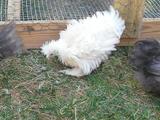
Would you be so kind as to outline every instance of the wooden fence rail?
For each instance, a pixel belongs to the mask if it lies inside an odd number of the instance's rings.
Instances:
[[[126,23],[126,29],[122,37],[120,45],[124,46],[129,45],[133,45],[134,42],[140,39],[151,38],[160,38],[160,19],[143,19],[144,0],[115,0],[115,2],[114,7],[118,9],[123,18],[125,19]],[[16,18],[17,22],[17,33],[19,34],[23,41],[26,48],[39,48],[45,41],[58,39],[59,35],[59,32],[65,29],[67,24],[67,21],[62,20],[50,21],[20,21],[20,12],[21,3],[20,5],[21,0],[8,0],[8,12],[7,21],[12,20]],[[7,22],[0,22],[1,25],[7,24]]]

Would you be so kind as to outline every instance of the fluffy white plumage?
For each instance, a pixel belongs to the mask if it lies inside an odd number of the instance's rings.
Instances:
[[[68,66],[72,67],[72,69],[70,69],[59,71],[68,75],[80,77],[81,76],[88,75],[100,65],[102,61],[106,60],[112,51],[116,50],[115,45],[119,43],[120,42],[120,38],[125,28],[125,24],[121,17],[119,16],[119,12],[116,10],[111,6],[109,10],[110,11],[98,12],[94,15],[91,17],[87,17],[86,19],[82,19],[78,21],[74,20],[71,21],[68,25],[66,30],[61,32],[59,40],[56,41],[54,40],[47,42],[41,47],[42,51],[42,52],[47,58],[51,56],[51,55],[56,56],[58,56],[59,60],[64,64]]]

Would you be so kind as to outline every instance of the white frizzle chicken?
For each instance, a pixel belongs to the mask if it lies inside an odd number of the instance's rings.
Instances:
[[[63,70],[59,71],[65,74],[78,77],[90,74],[92,71],[96,69],[100,65],[102,61],[108,59],[108,55],[110,55],[112,51],[116,50],[115,45],[119,43],[120,42],[120,38],[125,28],[125,24],[121,17],[119,16],[119,12],[112,7],[110,7],[109,11],[99,12],[98,12],[94,15],[91,17],[87,17],[86,19],[82,19],[78,21],[74,20],[71,21],[68,26],[66,30],[61,32],[59,40],[53,40],[49,42],[47,42],[41,47],[42,51],[42,52],[47,58],[51,56],[51,55],[56,56],[58,56],[59,60],[64,64],[67,66],[71,67],[71,69]]]

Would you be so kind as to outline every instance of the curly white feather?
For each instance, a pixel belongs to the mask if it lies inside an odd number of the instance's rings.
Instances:
[[[109,10],[110,11],[98,12],[94,15],[91,17],[87,17],[86,19],[82,19],[78,21],[74,20],[71,20],[67,27],[67,29],[61,32],[60,35],[60,39],[56,41],[53,41],[45,43],[41,48],[42,48],[42,53],[43,53],[48,57],[52,54],[57,55],[63,64],[67,65],[76,68],[76,69],[61,71],[63,72],[70,75],[76,76],[80,76],[87,75],[89,74],[101,64],[101,62],[108,58],[108,56],[111,52],[112,51],[116,50],[115,45],[119,43],[120,42],[120,38],[125,28],[125,24],[121,17],[119,16],[119,12],[116,10],[111,6]]]

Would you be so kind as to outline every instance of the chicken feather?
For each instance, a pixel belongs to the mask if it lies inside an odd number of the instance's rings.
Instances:
[[[88,17],[85,19],[75,20],[71,20],[68,25],[66,30],[60,32],[60,37],[58,40],[54,41],[54,40],[44,43],[42,47],[41,46],[42,52],[42,53],[48,57],[52,56],[50,55],[58,56],[59,60],[64,64],[68,66],[73,67],[73,69],[69,70],[63,70],[60,72],[70,75],[79,77],[80,76],[88,75],[100,65],[102,61],[108,59],[108,55],[110,55],[112,51],[116,50],[115,45],[119,43],[120,42],[120,38],[125,28],[125,24],[124,20],[120,17],[119,12],[115,10],[111,5],[109,11],[98,12],[94,15],[92,17]]]
[[[152,39],[146,40],[138,41],[135,45],[133,50],[130,56],[130,62],[134,70],[136,79],[139,80],[139,81],[146,91],[153,93],[157,95],[160,95],[160,43],[156,40]]]
[[[11,21],[13,22],[11,22],[7,25],[6,25],[1,29],[0,34],[0,59],[3,59],[8,57],[11,56],[21,53],[23,53],[21,52],[25,49],[23,49],[23,45],[21,40],[19,36],[16,33],[16,26],[15,22]]]

